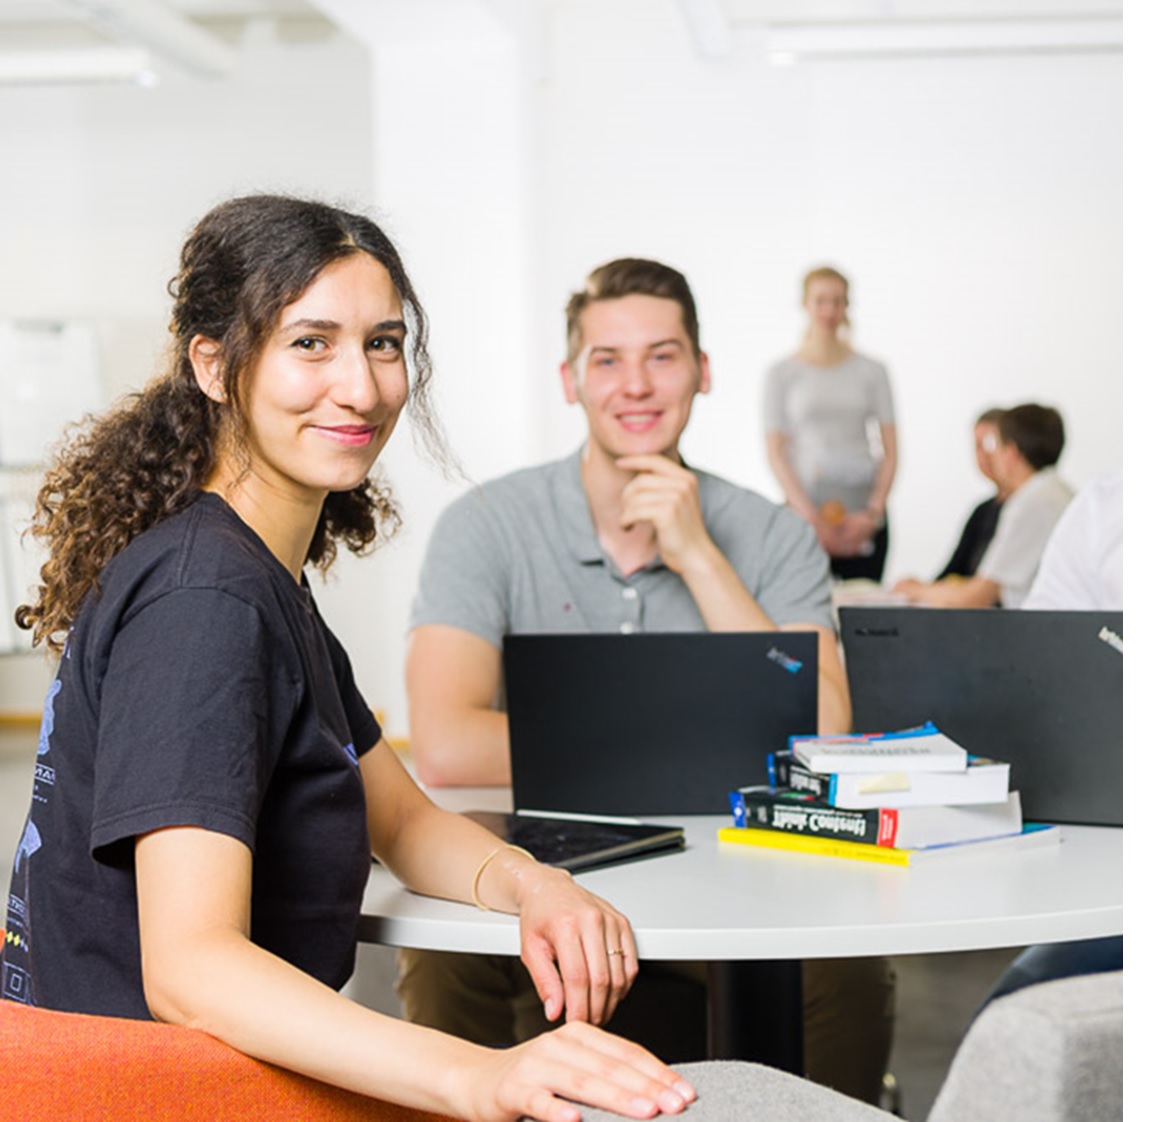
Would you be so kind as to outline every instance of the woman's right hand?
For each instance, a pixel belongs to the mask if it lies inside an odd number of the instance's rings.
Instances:
[[[524,1116],[542,1122],[578,1122],[581,1115],[577,1103],[612,1111],[630,1118],[645,1119],[662,1114],[679,1114],[695,1097],[695,1091],[687,1081],[640,1046],[583,1022],[572,1022],[507,1050],[480,1050],[481,1058],[465,1077],[466,1117],[483,1122],[514,1122]]]
[[[842,551],[842,542],[839,525],[834,525],[817,512],[810,518],[810,523],[815,531],[823,549],[832,557],[840,556]]]

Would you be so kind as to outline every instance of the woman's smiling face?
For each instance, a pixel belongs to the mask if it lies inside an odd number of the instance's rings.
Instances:
[[[328,492],[352,490],[364,480],[394,428],[408,396],[403,307],[386,269],[373,256],[360,252],[328,264],[299,298],[284,308],[244,383],[240,407],[245,419],[244,462],[224,471],[244,490],[279,495],[312,507],[321,504]]]

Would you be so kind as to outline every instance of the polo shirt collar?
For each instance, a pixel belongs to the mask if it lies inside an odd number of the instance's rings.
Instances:
[[[559,462],[553,480],[553,500],[566,547],[573,557],[582,564],[608,564],[597,537],[582,479],[581,466],[584,450],[582,445],[574,454]]]

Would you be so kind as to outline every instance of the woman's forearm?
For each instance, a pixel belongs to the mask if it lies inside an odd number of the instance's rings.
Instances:
[[[244,1053],[350,1090],[456,1116],[464,1112],[458,1085],[483,1058],[483,1051],[355,1005],[287,961],[252,943],[248,932],[252,874],[251,852],[238,839],[189,826],[157,830],[138,838],[135,851],[142,976],[146,1001],[156,1019],[202,1029]]]
[[[784,494],[785,501],[808,521],[813,523],[819,515],[816,508],[793,468],[788,452],[789,439],[786,434],[779,432],[769,432],[766,437],[767,456],[769,464]]]
[[[183,950],[181,967],[150,987],[153,1010],[160,1018],[200,1028],[248,1055],[361,1094],[455,1117],[468,1117],[467,1086],[484,1059],[483,1050],[466,1042],[362,1008],[236,933],[231,936],[200,940]]]
[[[575,1122],[577,1111],[565,1100],[578,1099],[637,1117],[681,1109],[693,1091],[669,1069],[642,1049],[580,1023],[506,1051],[493,1051],[359,1007],[285,960],[254,944],[247,933],[252,884],[250,850],[236,839],[196,828],[180,827],[155,831],[136,840],[136,854],[142,973],[146,1000],[156,1019],[201,1029],[250,1056],[358,1093],[460,1118],[510,1122],[526,1114],[559,1122]],[[606,1077],[591,1084],[584,1076],[591,1067]],[[500,894],[499,878],[487,887]],[[609,1013],[614,1001],[600,1002]]]
[[[883,424],[880,429],[883,454],[876,471],[871,492],[867,504],[868,511],[878,520],[884,515],[891,489],[895,478],[898,461],[898,447],[895,426],[891,424]]]

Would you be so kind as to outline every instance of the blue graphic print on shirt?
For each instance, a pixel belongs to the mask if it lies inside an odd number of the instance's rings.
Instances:
[[[31,1004],[35,1004],[27,963],[31,948],[31,927],[26,895],[29,860],[42,848],[43,840],[34,818],[36,805],[47,803],[49,793],[55,782],[55,770],[46,762],[51,746],[51,738],[55,724],[55,701],[63,685],[58,676],[51,684],[44,703],[37,750],[32,807],[15,854],[13,877],[8,899],[7,915],[0,953],[0,998]]]

